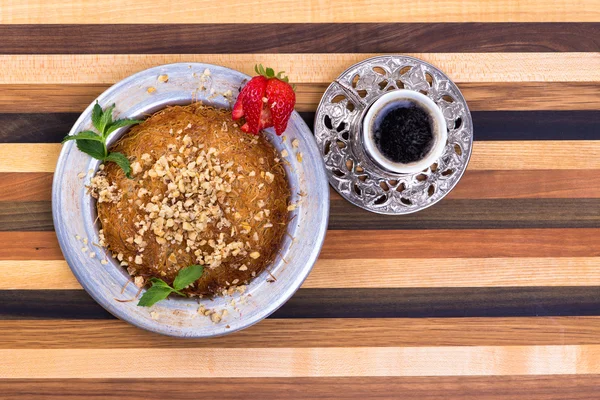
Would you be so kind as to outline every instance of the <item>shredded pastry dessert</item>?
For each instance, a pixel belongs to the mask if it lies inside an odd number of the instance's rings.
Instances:
[[[204,273],[196,283],[184,290],[187,295],[210,296],[247,284],[275,259],[287,226],[290,191],[280,156],[264,135],[254,136],[244,133],[232,119],[231,112],[198,104],[169,107],[156,113],[125,135],[111,150],[125,154],[131,161],[132,179],[128,178],[116,163],[105,164],[92,179],[90,191],[97,200],[98,217],[102,226],[102,243],[138,283],[143,285],[153,276],[171,284],[180,269],[193,264],[204,265]]]

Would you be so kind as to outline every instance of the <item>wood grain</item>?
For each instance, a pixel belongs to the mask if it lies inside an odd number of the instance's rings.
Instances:
[[[600,160],[596,155],[598,150],[596,146],[600,146],[600,141],[565,141],[538,141],[498,142],[474,142],[472,155],[468,168],[474,170],[521,170],[525,169],[534,170],[540,169],[544,170],[551,169],[596,169],[600,167],[600,163],[595,162]]]
[[[60,321],[46,320],[0,320],[0,349],[85,349],[89,348],[104,349],[131,348],[135,349],[152,348],[283,348],[344,347],[351,343],[355,347],[393,347],[462,346],[565,345],[600,344],[600,317],[523,317],[519,318],[427,318],[411,319],[405,318],[383,319],[267,319],[245,330],[226,336],[209,339],[189,339],[184,341],[138,329],[120,320],[64,320]]]
[[[136,378],[141,376],[148,378],[291,377],[382,376],[480,376],[574,374],[600,374],[600,345],[557,345],[550,346],[396,347],[290,348],[250,348],[154,349],[150,352],[136,349],[1,349],[0,376],[14,379],[63,378]]]
[[[595,257],[485,258],[403,258],[373,259],[369,258],[347,259],[342,255],[337,259],[319,259],[302,287],[306,288],[406,288],[433,287],[493,287],[586,286],[600,286],[600,258]],[[0,290],[52,290],[81,289],[80,285],[71,272],[66,262],[62,260],[0,260],[0,273],[4,278],[0,283]],[[352,275],[348,273],[349,265],[354,266]]]
[[[557,199],[600,198],[600,174],[595,170],[522,170],[518,171],[472,170],[468,169],[457,186],[450,193],[446,198],[447,200],[456,199],[544,199],[548,198]],[[51,197],[52,173],[44,172],[36,173],[0,173],[0,201],[50,201]],[[330,193],[331,201],[345,201],[331,188]]]
[[[600,174],[595,170],[524,170],[514,171],[475,170],[467,169],[457,186],[448,194],[447,199],[466,199],[470,198],[481,199],[537,198],[559,198],[568,199],[600,197]]]
[[[415,214],[395,216],[374,215],[343,200],[331,201],[328,230],[378,230],[401,229],[474,229],[555,228],[600,228],[600,202],[597,198],[584,199],[453,199],[444,200],[434,207]],[[21,202],[0,202],[0,231],[54,231],[50,201]]]
[[[51,206],[50,202],[46,201],[37,202],[33,201],[31,202],[0,202],[0,231],[54,231]]]
[[[551,111],[472,111],[472,116],[475,141],[513,141],[544,140],[600,140],[600,110],[582,110],[562,111],[554,110]],[[75,113],[0,113],[0,143],[59,143],[68,133],[80,115]],[[314,126],[315,112],[299,112],[300,115],[309,127]]]
[[[0,173],[0,202],[9,201],[49,201],[51,198],[51,190],[53,175],[52,173]]]
[[[28,144],[6,143],[0,143],[0,154],[3,154],[0,158],[0,173],[9,172],[54,172],[60,151],[61,144]]]
[[[0,260],[59,260],[63,259],[62,253],[60,249],[54,232],[0,232]]]
[[[364,259],[364,254],[369,254],[372,259],[423,258],[502,258],[579,257],[600,257],[600,229],[586,228],[572,229],[487,229],[437,230],[335,230],[328,231],[320,257],[322,259],[339,259],[342,254],[344,259]],[[0,232],[0,260],[61,260],[62,256],[54,232],[16,232]],[[365,236],[371,240],[365,241]]]
[[[0,77],[0,84],[111,84],[142,70],[163,64],[182,62],[201,62],[225,66],[252,75],[254,66],[258,61],[275,69],[287,71],[290,81],[300,83],[330,83],[349,66],[377,54],[333,54],[265,54],[258,56],[251,54],[218,54],[94,55],[0,55],[0,62],[3,66],[3,73]],[[566,78],[570,82],[600,82],[600,54],[591,52],[569,52],[565,53],[407,53],[406,55],[417,57],[438,67],[457,83],[470,82],[490,83],[497,82],[563,82]]]
[[[343,53],[468,52],[526,52],[567,51],[576,52],[600,50],[600,23],[489,23],[323,23],[181,24],[60,24],[0,25],[0,54],[136,54],[255,53]],[[134,37],[136,41],[122,40],[123,37]]]
[[[470,111],[554,110],[600,110],[600,92],[596,82],[564,82],[476,83],[465,82],[458,85],[469,104]],[[111,85],[108,84],[2,84],[0,88],[0,113],[52,113],[75,112],[80,113],[98,96]],[[296,88],[296,110],[306,112],[314,112],[327,86],[325,83],[297,83]]]
[[[398,258],[402,257],[413,258],[434,258],[441,257],[464,258],[533,257],[565,257],[600,256],[600,230],[596,229],[499,229],[497,230],[423,230],[401,231],[386,230],[380,231],[329,231],[320,255],[321,259],[337,259],[341,252],[346,258],[361,259],[366,254],[378,259]]]
[[[329,230],[379,230],[402,229],[458,229],[569,228],[600,228],[600,201],[593,199],[486,199],[479,200],[467,199],[445,199],[435,206],[414,214],[394,216],[377,214],[361,209],[345,201],[332,201],[330,207]],[[39,221],[27,216],[24,210],[26,203],[17,206],[7,203],[6,212],[0,203],[0,215],[5,214],[7,231],[11,226],[14,230],[29,229],[31,225],[51,226],[51,221]]]
[[[491,0],[484,2],[473,0],[460,1],[460,6],[453,0],[439,0],[417,3],[408,8],[402,3],[391,3],[381,0],[370,0],[351,2],[332,0],[325,6],[299,0],[293,0],[282,3],[274,0],[260,1],[261,13],[240,12],[240,3],[234,0],[224,0],[217,3],[192,3],[178,0],[163,4],[147,0],[137,0],[124,3],[117,0],[107,0],[101,9],[92,0],[77,0],[66,3],[59,1],[30,0],[26,3],[17,3],[7,0],[2,0],[0,6],[3,10],[0,20],[3,24],[49,24],[66,23],[70,24],[159,23],[251,23],[274,22],[299,23],[340,22],[594,22],[600,20],[600,6],[597,0],[557,0],[550,4],[542,0],[533,0],[525,2],[514,0]],[[258,3],[245,3],[243,7],[258,7]]]
[[[340,288],[314,289],[302,288],[269,318],[277,319],[316,318],[443,318],[573,316],[597,316],[600,305],[600,286],[520,287],[447,288]],[[31,320],[68,319],[103,320],[115,318],[101,307],[84,290],[0,290],[0,320]]]
[[[468,166],[469,170],[567,170],[600,169],[600,160],[597,156],[600,152],[600,141],[579,141],[564,140],[560,141],[475,141],[471,158]],[[0,161],[0,173],[11,172],[53,172],[60,152],[60,145],[52,143],[32,144],[0,143],[0,154],[4,154]]]
[[[533,376],[483,376],[439,377],[383,377],[287,378],[230,378],[192,379],[188,378],[172,379],[13,379],[0,380],[0,392],[11,398],[20,396],[35,400],[62,400],[66,397],[77,399],[97,398],[143,400],[164,398],[163,390],[180,399],[198,399],[198,393],[209,399],[235,400],[253,398],[279,400],[305,400],[342,398],[347,399],[388,399],[392,396],[397,396],[405,400],[429,400],[450,399],[473,400],[513,400],[517,398],[525,398],[529,400],[588,400],[595,397],[600,383],[600,375],[537,375]],[[160,387],[160,392],[154,389]]]

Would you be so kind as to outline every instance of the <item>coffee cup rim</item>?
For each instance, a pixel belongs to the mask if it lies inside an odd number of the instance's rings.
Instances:
[[[375,162],[388,171],[402,174],[419,172],[425,170],[433,164],[442,156],[447,140],[447,126],[446,121],[441,110],[431,98],[419,92],[406,89],[398,89],[384,94],[371,104],[362,122],[362,138],[365,149],[368,154]],[[380,111],[389,103],[403,100],[413,100],[423,105],[434,119],[433,146],[425,157],[418,161],[406,164],[394,162],[388,159],[380,152],[375,143],[374,134],[372,131],[374,117]]]

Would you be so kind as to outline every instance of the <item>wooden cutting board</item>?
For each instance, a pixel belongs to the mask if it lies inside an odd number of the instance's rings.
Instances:
[[[255,399],[395,398],[408,399],[596,399],[600,374],[600,0],[522,1],[511,0],[402,2],[378,1],[235,1],[204,2],[176,1],[14,1],[0,0],[0,373],[0,398]],[[219,64],[251,73],[256,62],[287,72],[297,85],[298,109],[311,127],[316,106],[329,82],[351,64],[380,53],[409,54],[431,62],[457,82],[472,110],[475,132],[473,155],[466,175],[450,195],[431,209],[405,217],[383,217],[354,207],[332,192],[329,230],[321,256],[308,280],[290,301],[268,319],[242,332],[210,340],[180,340],[145,332],[113,318],[86,294],[72,275],[58,247],[51,216],[51,181],[61,141],[83,109],[114,82],[145,68],[171,62],[194,61]]]

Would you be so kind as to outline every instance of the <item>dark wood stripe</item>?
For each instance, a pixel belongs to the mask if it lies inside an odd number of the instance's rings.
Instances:
[[[159,348],[300,348],[315,347],[347,347],[349,342],[354,347],[476,346],[573,345],[600,344],[600,317],[514,317],[510,318],[443,318],[321,319],[269,319],[235,334],[207,340],[201,339],[180,339],[151,333],[118,320],[0,320],[0,349],[74,349]]]
[[[600,110],[590,111],[522,111],[472,112],[475,140],[600,140]],[[0,143],[58,143],[66,136],[79,116],[78,113],[8,113],[0,115]],[[301,112],[300,114],[311,129],[313,129],[315,112]]]
[[[527,111],[523,112],[505,111],[483,111],[473,113],[474,136],[476,140],[600,140],[600,111]]]
[[[472,111],[503,111],[562,110],[600,110],[600,92],[596,82],[532,82],[504,83],[467,82],[458,84]],[[34,85],[20,84],[0,85],[0,113],[81,112],[99,95],[111,85],[102,84],[38,84]],[[315,110],[327,85],[319,83],[296,83],[297,104],[295,110],[311,112]]]
[[[34,113],[28,114],[12,113],[0,114],[0,143],[59,143],[67,135],[79,116],[77,113]]]
[[[510,171],[484,170],[468,170],[459,183],[448,196],[445,201],[457,199],[529,199],[536,198],[541,199],[550,198],[557,199],[600,198],[600,175],[597,170],[514,170]],[[51,197],[52,173],[0,173],[0,201],[50,201]],[[331,202],[344,200],[331,188],[330,192]]]
[[[497,287],[475,288],[392,288],[370,289],[301,289],[281,308],[273,314],[272,318],[400,318],[465,317],[522,317],[545,316],[591,316],[600,315],[600,287],[579,287]],[[83,290],[0,290],[0,319],[104,319],[113,317],[100,306]]]
[[[329,229],[355,230],[420,229],[484,229],[507,228],[600,228],[600,199],[528,199],[454,200],[448,199],[418,213],[402,216],[390,216],[374,214],[354,206],[340,198],[339,201],[331,201]]]
[[[0,202],[0,231],[53,231],[54,227],[52,218],[51,203],[48,201],[32,201],[28,202]]]
[[[267,53],[366,53],[381,52],[385,53],[422,52],[535,52],[574,51],[583,52],[600,50],[600,24],[595,23],[365,23],[301,23],[297,24],[163,24],[79,25],[5,25],[0,27],[0,54],[128,54]],[[135,41],[122,39],[134,37]]]
[[[530,258],[551,257],[600,257],[600,230],[592,228],[562,229],[488,229],[442,230],[328,230],[320,256],[324,259],[356,259],[425,258],[477,258],[520,257]],[[58,260],[63,259],[54,231],[20,232],[0,232],[0,260]]]
[[[449,377],[445,376],[425,377],[329,377],[307,378],[215,378],[121,379],[10,379],[0,380],[0,392],[7,398],[21,397],[33,400],[95,399],[100,398],[139,400],[153,399],[162,400],[168,392],[170,397],[181,399],[197,399],[200,392],[202,398],[226,400],[257,399],[283,400],[334,399],[388,399],[419,400],[459,399],[476,400],[512,400],[516,399],[539,400],[588,400],[597,398],[597,391],[600,384],[600,375],[549,375],[545,376],[463,376]]]
[[[600,199],[486,199],[482,200],[462,199],[447,199],[430,208],[418,213],[402,216],[388,216],[371,213],[354,206],[337,195],[331,203],[329,225],[330,230],[454,229],[545,228],[600,228]],[[52,220],[51,205],[50,201],[32,201],[28,202],[0,202],[0,231],[50,231],[54,229]]]

